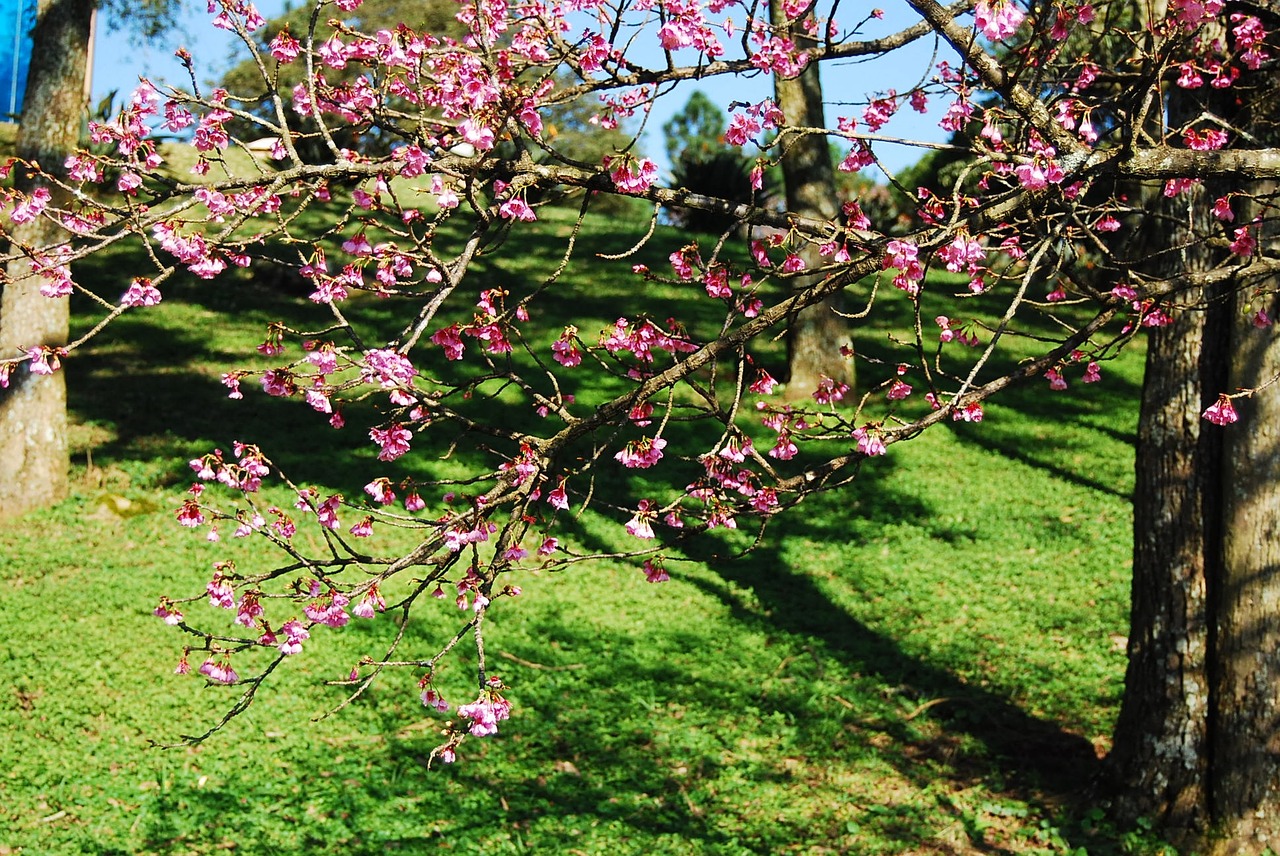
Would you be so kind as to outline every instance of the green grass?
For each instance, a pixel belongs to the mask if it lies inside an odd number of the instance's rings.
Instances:
[[[395,628],[389,616],[336,632],[320,629],[304,654],[287,663],[250,711],[198,748],[153,748],[210,726],[234,695],[173,674],[182,639],[149,614],[159,596],[199,591],[213,561],[234,555],[243,567],[275,559],[252,543],[210,543],[174,524],[172,511],[189,476],[184,460],[235,439],[253,439],[308,481],[356,493],[370,452],[359,430],[334,435],[308,409],[250,393],[245,403],[228,402],[217,379],[294,303],[261,283],[177,284],[158,309],[129,315],[70,368],[77,494],[57,507],[0,530],[0,661],[8,678],[0,707],[0,854],[374,853],[897,854],[1149,852],[1144,840],[1102,827],[1086,786],[1109,735],[1121,688],[1129,574],[1131,459],[1142,355],[1136,349],[1107,366],[1104,383],[1051,395],[1041,386],[1011,393],[978,426],[940,427],[866,464],[851,488],[815,497],[772,525],[758,550],[736,557],[740,540],[691,542],[667,585],[649,586],[633,564],[602,562],[518,575],[524,596],[497,604],[487,623],[486,648],[516,707],[498,737],[467,741],[456,766],[427,765],[441,723],[418,704],[414,675],[396,672],[334,717],[315,720],[344,697],[322,681],[342,677],[366,654],[378,656]],[[634,295],[634,280],[582,264],[565,276],[561,307],[607,324]],[[519,291],[557,260],[564,223],[549,212],[541,235],[507,248],[525,267],[487,261],[480,276]],[[458,621],[453,606],[432,601],[412,618],[403,655],[430,655]],[[625,249],[645,225],[592,221],[593,249]],[[616,544],[617,525],[586,514],[571,536],[584,545]],[[446,695],[465,702],[473,667],[462,653],[443,674]],[[859,330],[858,351],[887,357],[884,326]],[[642,258],[656,268],[681,237],[664,231]],[[696,312],[701,288],[661,288],[661,297]],[[368,305],[374,323],[395,321],[386,303]],[[85,274],[106,281],[125,256]],[[123,515],[103,505],[117,496],[132,503]]]

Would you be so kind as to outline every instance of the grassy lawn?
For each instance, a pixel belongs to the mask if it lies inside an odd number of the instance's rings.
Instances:
[[[441,723],[420,705],[413,676],[396,672],[340,714],[317,720],[344,697],[322,681],[343,677],[364,654],[378,655],[395,629],[390,616],[317,634],[246,714],[199,747],[155,748],[213,724],[235,696],[173,672],[182,639],[150,614],[159,596],[200,591],[213,561],[234,556],[242,567],[274,560],[253,543],[209,542],[175,524],[172,511],[190,478],[185,460],[241,438],[255,441],[301,480],[356,494],[372,452],[360,429],[334,434],[307,407],[249,392],[244,402],[228,402],[218,376],[243,362],[271,319],[297,316],[296,301],[266,283],[175,285],[159,308],[129,315],[69,368],[77,493],[54,509],[0,529],[0,661],[8,677],[0,706],[0,854],[430,853],[784,854],[1151,853],[1142,839],[1099,827],[1087,790],[1119,704],[1128,595],[1132,447],[1142,355],[1136,347],[1105,367],[1104,382],[1051,395],[1043,386],[1015,391],[988,409],[983,424],[937,428],[865,465],[852,488],[818,497],[772,525],[758,550],[733,558],[735,545],[707,538],[669,566],[672,582],[652,587],[634,565],[599,561],[560,573],[522,572],[523,596],[491,611],[485,643],[516,707],[498,737],[468,741],[457,765],[427,765]],[[561,312],[607,323],[634,297],[635,280],[577,262],[558,286]],[[557,263],[566,224],[549,214],[539,234],[480,269],[480,278],[519,291]],[[458,620],[451,604],[421,608],[405,635],[425,655]],[[590,222],[593,252],[627,248],[646,225],[618,217]],[[583,543],[613,544],[618,525],[586,514],[571,536]],[[667,230],[638,258],[656,269],[683,238]],[[859,329],[858,351],[883,352],[886,326]],[[458,701],[470,676],[462,653],[444,689]],[[660,292],[689,314],[701,288]],[[103,279],[130,260],[125,254],[81,275]],[[396,320],[386,303],[364,307],[374,322]]]

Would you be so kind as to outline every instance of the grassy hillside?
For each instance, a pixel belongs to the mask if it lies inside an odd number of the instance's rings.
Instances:
[[[217,378],[262,339],[263,327],[299,302],[269,282],[232,281],[175,286],[156,309],[129,315],[68,368],[75,429],[76,495],[57,507],[0,530],[0,656],[10,689],[0,697],[0,854],[461,853],[686,854],[797,853],[906,854],[1151,852],[1141,838],[1101,828],[1086,785],[1106,744],[1121,688],[1128,587],[1132,442],[1142,355],[1135,350],[1106,367],[1104,382],[1053,395],[1042,387],[1017,391],[989,408],[983,424],[937,428],[867,464],[852,489],[818,497],[771,527],[763,545],[743,558],[711,539],[657,587],[630,564],[600,562],[557,574],[525,572],[523,598],[491,613],[485,647],[511,690],[513,716],[496,738],[469,741],[458,765],[427,767],[440,723],[419,704],[412,676],[395,674],[337,716],[316,719],[343,699],[339,689],[322,685],[386,643],[389,617],[318,636],[247,713],[200,747],[155,748],[213,724],[234,695],[172,673],[182,642],[150,613],[160,595],[199,591],[213,561],[235,555],[242,566],[269,560],[253,543],[210,543],[175,524],[172,511],[189,478],[185,459],[238,439],[253,440],[318,483],[358,493],[359,462],[372,456],[360,432],[332,433],[306,407],[250,394],[242,403],[229,402]],[[585,262],[566,273],[553,311],[608,322],[635,296],[633,280]],[[485,282],[528,283],[555,265],[566,224],[548,212],[539,234],[479,271]],[[625,249],[645,227],[624,217],[590,222],[593,251]],[[422,610],[407,634],[425,647],[453,615]],[[109,292],[130,258],[124,253],[80,274]],[[609,543],[618,528],[587,515],[573,537]],[[858,351],[875,356],[895,320],[858,331]],[[645,252],[655,268],[683,238],[667,231]],[[697,289],[657,293],[691,313]]]

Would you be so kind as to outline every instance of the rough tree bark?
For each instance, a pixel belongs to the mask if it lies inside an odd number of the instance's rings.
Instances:
[[[1222,570],[1215,599],[1217,625],[1214,654],[1210,760],[1214,768],[1210,796],[1213,821],[1221,838],[1209,852],[1217,854],[1280,851],[1280,625],[1276,624],[1280,614],[1280,404],[1273,388],[1240,404],[1240,421],[1225,432],[1223,453]],[[1236,294],[1227,390],[1258,387],[1280,375],[1280,345],[1275,336],[1250,328],[1248,311],[1259,306],[1249,290]],[[1267,310],[1275,316],[1274,299],[1268,294]]]
[[[834,297],[800,311],[788,326],[788,399],[806,398],[817,388],[823,376],[853,385],[854,373],[852,363],[840,350],[850,343],[847,327],[838,311],[838,299]],[[829,143],[824,134],[791,137],[786,141],[781,166],[785,188],[786,210],[793,214],[825,220],[835,220],[840,211],[835,189],[835,171]],[[775,100],[790,124],[812,128],[825,128],[823,97],[818,65],[813,62],[798,76],[787,79],[775,74]],[[786,17],[780,0],[771,0],[771,15],[774,26],[802,44],[805,39]],[[823,262],[816,244],[807,241],[799,254],[808,268],[815,268]],[[798,288],[812,283],[812,278],[798,278],[795,284]]]
[[[1175,313],[1171,325],[1152,330],[1149,339],[1136,457],[1132,599],[1125,694],[1110,759],[1117,777],[1119,814],[1124,818],[1151,817],[1174,838],[1184,838],[1208,820],[1212,634],[1213,595],[1220,572],[1221,464],[1222,431],[1199,416],[1226,386],[1226,307],[1211,293],[1188,295],[1188,299],[1204,308]],[[1215,267],[1219,255],[1191,238],[1206,223],[1191,223],[1189,217],[1208,215],[1204,189],[1196,188],[1191,199],[1156,202],[1162,215],[1155,226],[1167,248],[1153,264],[1153,274],[1205,271]]]
[[[84,86],[93,4],[92,0],[40,0],[33,53],[15,151],[21,160],[38,163],[47,173],[60,174],[66,156],[76,148],[84,107]],[[68,459],[65,379],[61,371],[47,376],[32,375],[23,368],[15,372],[8,390],[0,392],[0,517],[12,516],[56,501],[67,494]],[[23,259],[8,266],[8,282],[0,296],[0,354],[13,355],[19,348],[39,344],[58,347],[66,342],[69,323],[68,299],[47,299],[38,292],[40,282]],[[43,246],[55,241],[62,231],[40,217],[33,222],[15,228],[17,239],[29,246]],[[16,185],[27,190],[40,181],[18,165],[13,176]],[[52,205],[61,202],[57,190],[52,187]]]
[[[1260,307],[1275,317],[1275,277],[1185,297],[1201,308],[1179,312],[1173,326],[1154,331],[1150,337],[1137,451],[1133,601],[1126,689],[1111,760],[1118,787],[1117,807],[1122,818],[1152,817],[1170,840],[1209,856],[1280,851],[1280,628],[1280,457],[1280,407],[1273,390],[1236,404],[1241,420],[1222,429],[1198,417],[1222,393],[1268,385],[1280,372],[1280,347],[1273,332],[1254,329],[1249,320]],[[1223,263],[1223,251],[1188,241],[1189,225],[1211,233],[1209,222],[1186,223],[1191,211],[1207,212],[1211,198],[1238,186],[1194,190],[1199,198],[1159,202],[1175,225],[1157,239],[1166,250],[1154,272],[1195,272]],[[1249,85],[1254,98],[1219,99],[1213,111],[1260,135],[1274,136],[1275,128],[1266,126],[1278,93],[1275,78],[1258,75]],[[1276,223],[1258,238],[1276,247]],[[1237,225],[1250,222],[1257,212],[1237,209]],[[1247,188],[1256,195],[1276,192],[1256,181]],[[1174,98],[1168,109],[1201,110]]]

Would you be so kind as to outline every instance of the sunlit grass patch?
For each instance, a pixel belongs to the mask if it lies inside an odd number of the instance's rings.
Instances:
[[[0,531],[0,652],[11,687],[1,698],[0,845],[26,853],[339,853],[436,852],[663,854],[816,853],[900,854],[1122,852],[1122,840],[1091,828],[1083,784],[1114,719],[1122,674],[1128,579],[1132,439],[1141,354],[1107,364],[1102,383],[1058,393],[1027,387],[989,406],[982,425],[941,426],[866,463],[848,489],[815,496],[771,525],[753,552],[750,533],[678,544],[667,552],[670,583],[649,585],[638,564],[595,560],[556,573],[532,568],[511,574],[523,595],[498,600],[485,622],[489,668],[507,683],[514,710],[497,737],[468,740],[458,765],[428,764],[444,719],[420,705],[415,673],[392,672],[339,714],[318,719],[345,699],[343,687],[324,685],[384,652],[399,619],[391,613],[335,631],[319,627],[304,652],[286,663],[249,711],[199,748],[153,748],[213,725],[237,693],[173,674],[184,638],[150,614],[160,596],[200,592],[215,561],[234,558],[242,569],[269,567],[280,558],[253,541],[210,541],[175,524],[172,511],[190,475],[186,460],[237,440],[254,442],[303,482],[358,496],[374,453],[361,427],[334,432],[310,408],[248,390],[244,402],[228,402],[220,373],[251,361],[267,324],[307,301],[254,280],[179,284],[158,308],[131,314],[69,366],[79,492],[62,505]],[[710,331],[720,309],[697,284],[652,283],[641,297],[628,260],[613,268],[577,262],[537,306],[541,348],[567,323],[607,323],[654,301]],[[524,266],[483,265],[471,286],[532,290],[558,261],[571,214],[546,213],[543,232],[516,238]],[[430,655],[461,620],[450,598],[424,601],[406,627],[403,655]],[[625,538],[616,522],[589,511],[564,532],[574,544],[607,552]],[[461,474],[467,461],[444,458],[451,440],[423,435],[405,473]],[[454,703],[474,698],[475,655],[459,652],[441,672],[440,687]],[[590,219],[585,233],[603,253],[627,249],[648,226]],[[399,323],[395,302],[361,297],[352,308],[386,330]],[[637,258],[657,268],[683,238],[662,228]],[[856,330],[858,352],[887,354],[885,327]],[[511,419],[538,419],[485,386],[475,406],[511,408]],[[581,408],[590,408],[613,390],[571,378]],[[287,505],[292,497],[278,486],[266,498]],[[204,625],[221,615],[195,602]]]

